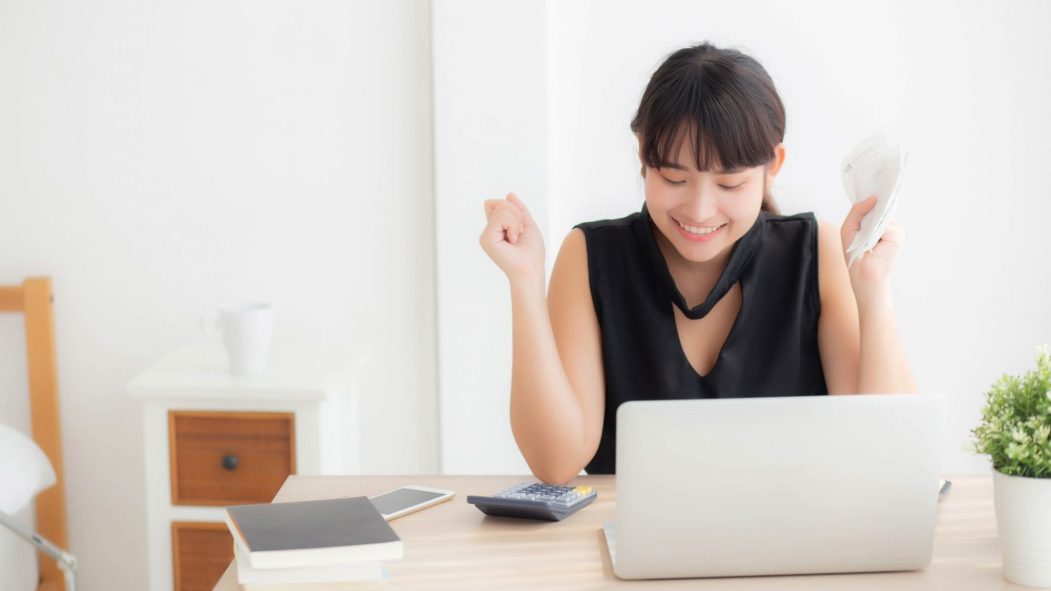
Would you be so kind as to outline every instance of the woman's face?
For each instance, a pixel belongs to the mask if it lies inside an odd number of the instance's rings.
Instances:
[[[759,214],[766,185],[771,183],[784,157],[784,147],[780,143],[775,150],[775,158],[770,165],[734,170],[697,171],[694,165],[695,160],[690,142],[683,142],[676,162],[660,168],[645,166],[645,189],[647,208],[654,223],[666,239],[687,262],[704,263],[719,259],[721,254],[728,254],[731,246],[752,227]]]

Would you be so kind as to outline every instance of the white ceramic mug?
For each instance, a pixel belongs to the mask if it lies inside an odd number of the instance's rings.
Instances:
[[[250,375],[260,373],[265,369],[267,355],[273,329],[273,307],[266,303],[252,303],[243,305],[221,309],[217,318],[202,319],[202,327],[207,334],[212,326],[220,330],[228,355],[230,372],[235,375]]]

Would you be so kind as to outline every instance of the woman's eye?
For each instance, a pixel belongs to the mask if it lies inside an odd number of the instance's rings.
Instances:
[[[731,186],[722,185],[720,184],[719,186],[724,189],[727,190],[732,190],[736,189],[745,183],[742,182],[737,185]]]
[[[680,181],[676,181],[671,179],[669,179],[666,177],[661,177],[667,182],[672,185],[680,185],[685,184],[685,180]]]

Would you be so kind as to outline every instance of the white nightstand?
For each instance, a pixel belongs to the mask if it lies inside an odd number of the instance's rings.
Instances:
[[[357,474],[359,463],[358,416],[353,384],[363,358],[359,355],[309,354],[302,347],[273,350],[266,373],[247,377],[230,376],[225,353],[220,344],[188,346],[175,351],[133,378],[126,387],[129,395],[142,400],[150,583],[151,591],[211,589],[232,558],[232,541],[224,523],[223,506],[270,501],[288,474]]]

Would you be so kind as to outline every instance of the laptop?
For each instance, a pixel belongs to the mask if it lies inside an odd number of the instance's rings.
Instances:
[[[604,527],[615,575],[623,579],[718,577],[923,570],[930,564],[937,513],[945,398],[941,394],[890,394],[642,401],[627,402],[618,407],[616,454],[616,522]]]

